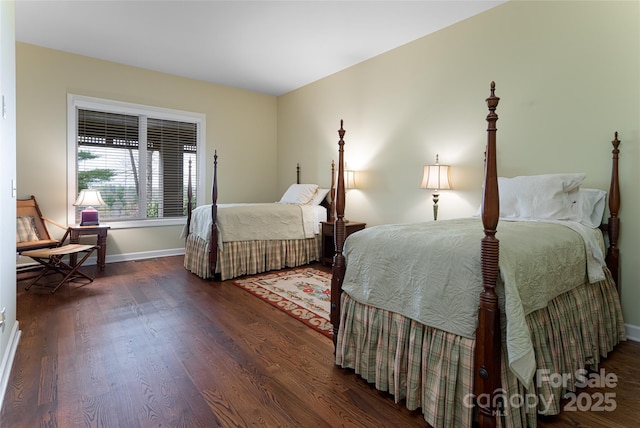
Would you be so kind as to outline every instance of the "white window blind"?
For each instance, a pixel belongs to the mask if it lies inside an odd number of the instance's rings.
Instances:
[[[154,217],[180,217],[186,215],[188,166],[189,159],[192,159],[192,168],[195,167],[196,140],[197,130],[195,124],[168,120],[148,118],[147,123],[147,147],[148,151],[147,170],[147,215]]]

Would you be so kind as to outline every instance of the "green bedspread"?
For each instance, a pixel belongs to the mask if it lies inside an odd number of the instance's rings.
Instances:
[[[345,244],[347,267],[343,288],[352,298],[361,303],[398,313],[427,325],[468,338],[475,336],[479,295],[482,290],[480,242],[484,234],[481,221],[475,218],[469,218],[414,224],[376,226],[350,235]],[[506,314],[506,343],[510,368],[526,386],[530,383],[536,367],[530,335],[525,320],[526,315],[544,306],[555,297],[585,282],[587,278],[586,258],[588,246],[581,234],[562,224],[538,222],[516,222],[500,221],[496,237],[500,240],[500,265],[501,280],[497,287],[501,308]]]

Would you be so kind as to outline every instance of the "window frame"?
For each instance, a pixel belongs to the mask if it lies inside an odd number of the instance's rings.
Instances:
[[[125,102],[73,94],[67,94],[67,182],[67,218],[68,224],[76,224],[74,203],[77,197],[77,157],[78,153],[77,132],[78,109],[94,110],[115,113],[193,123],[197,123],[196,149],[197,171],[196,182],[192,184],[197,191],[196,205],[202,205],[206,199],[204,193],[206,178],[206,118],[205,114]],[[116,221],[108,224],[113,229],[122,229],[161,226],[184,225],[186,220],[185,216],[179,217],[128,220]]]

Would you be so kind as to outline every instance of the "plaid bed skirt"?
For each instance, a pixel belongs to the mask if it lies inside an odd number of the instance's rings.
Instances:
[[[317,237],[299,240],[257,241],[225,242],[218,254],[218,261],[215,273],[219,273],[222,281],[240,276],[261,273],[267,271],[299,266],[319,260],[321,240],[318,234]],[[210,270],[208,255],[208,243],[194,234],[188,236],[185,247],[184,267],[201,278],[207,279],[214,277]]]
[[[473,417],[473,368],[475,340],[462,337],[426,326],[397,314],[358,303],[345,293],[341,296],[342,308],[335,360],[337,365],[352,369],[379,390],[391,393],[397,402],[404,399],[407,409],[414,410],[420,408],[426,421],[433,427],[471,427]],[[527,316],[527,322],[532,336],[539,373],[551,376],[566,374],[574,377],[582,369],[598,370],[600,359],[606,356],[620,340],[626,340],[619,297],[609,272],[606,270],[607,279],[598,283],[582,285],[554,299],[548,306]],[[534,381],[534,389],[527,391],[507,367],[506,346],[502,346],[503,351],[501,377],[504,405],[497,425],[505,427],[536,427],[537,413],[556,414],[561,410],[561,398],[569,391],[576,391],[573,382],[550,382],[542,376]]]

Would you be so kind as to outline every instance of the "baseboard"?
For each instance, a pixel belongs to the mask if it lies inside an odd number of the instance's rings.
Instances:
[[[186,250],[183,248],[176,248],[174,249],[159,250],[153,251],[141,252],[121,254],[109,256],[108,254],[106,258],[106,263],[117,262],[140,260],[173,256],[184,255]],[[95,257],[92,263],[95,264]],[[91,258],[87,260],[91,262]]]
[[[624,326],[626,327],[626,331],[627,339],[630,340],[637,342],[640,342],[640,327],[635,325],[627,324]]]
[[[0,408],[2,408],[5,395],[9,380],[10,375],[17,349],[18,343],[20,339],[21,333],[19,329],[19,322],[16,320],[13,326],[7,347],[4,353],[0,367]]]

